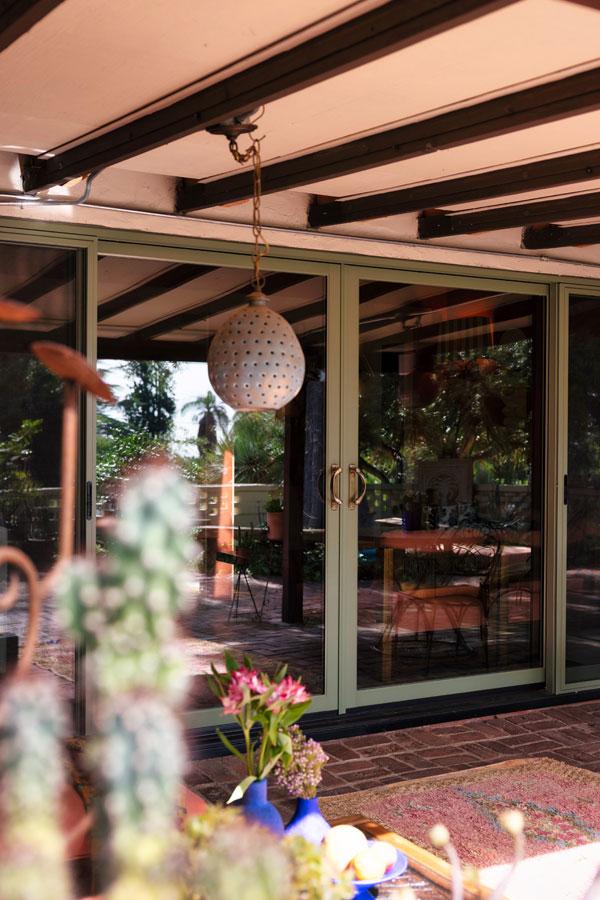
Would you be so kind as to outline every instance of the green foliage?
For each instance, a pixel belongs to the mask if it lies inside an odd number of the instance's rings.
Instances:
[[[43,487],[55,487],[57,483],[57,474],[60,470],[61,436],[61,407],[63,391],[63,383],[31,355],[18,353],[2,353],[0,357],[3,379],[1,430],[3,435],[18,433],[24,421],[24,411],[28,420],[40,421],[41,425],[31,436],[31,455],[29,459],[29,469],[33,481]]]
[[[143,462],[153,455],[164,451],[166,446],[163,440],[154,438],[146,432],[132,432],[115,430],[109,437],[98,433],[96,455],[97,493],[98,503],[102,504],[110,498],[116,484],[127,474],[138,469]]]
[[[14,679],[4,691],[0,708],[0,820],[2,824],[2,861],[0,865],[0,895],[3,900],[70,900],[72,894],[68,870],[64,859],[65,841],[59,825],[59,806],[63,782],[61,741],[65,728],[65,717],[54,682],[46,679]]]
[[[275,414],[267,412],[245,413],[234,415],[229,441],[232,445],[235,458],[235,478],[238,483],[280,483],[283,479],[284,437],[284,424]]]
[[[488,350],[482,364],[476,354],[466,354],[458,359],[439,359],[432,367],[432,390],[425,403],[418,395],[419,372],[414,373],[412,388],[407,384],[404,394],[397,373],[370,371],[367,358],[362,363],[360,417],[360,452],[361,466],[371,482],[402,483],[413,479],[417,462],[424,459],[465,458],[486,462],[488,475],[496,483],[527,484],[530,477],[531,412],[526,401],[531,388],[532,349],[530,340],[516,338]]]
[[[340,874],[334,872],[321,847],[299,836],[286,837],[283,843],[285,848],[291,854],[293,876],[292,895],[303,900],[346,900],[353,897],[355,893],[350,874],[346,873]]]
[[[30,471],[33,438],[40,432],[42,424],[41,420],[24,419],[16,430],[0,441],[0,515],[2,523],[17,524],[29,513],[35,495],[36,485],[31,476]]]
[[[214,807],[201,816],[193,819],[188,823],[186,831],[190,844],[187,880],[194,899],[202,900],[292,900],[292,870],[291,861],[281,842],[264,829],[248,824],[237,810]]]
[[[134,431],[145,432],[153,438],[167,438],[171,433],[176,405],[173,396],[173,377],[176,364],[159,361],[129,361],[124,368],[131,386],[127,397],[118,404],[124,412],[130,429]]]
[[[322,900],[345,900],[355,894],[349,875],[338,876],[334,873],[321,848],[300,837],[286,838],[280,842],[269,832],[247,823],[236,808],[213,806],[200,816],[192,817],[186,825],[186,836],[189,842],[187,878],[194,900]]]
[[[265,512],[275,513],[279,512],[283,512],[284,507],[282,502],[279,497],[271,497],[265,504]]]

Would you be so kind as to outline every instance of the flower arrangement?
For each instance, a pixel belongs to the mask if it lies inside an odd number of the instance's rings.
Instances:
[[[307,799],[316,797],[318,787],[322,779],[322,770],[329,758],[322,748],[319,742],[307,737],[297,724],[290,727],[289,732],[291,740],[291,758],[286,765],[281,759],[274,768],[273,773],[275,782],[292,796]]]
[[[273,677],[257,671],[248,657],[244,657],[243,665],[239,666],[231,654],[225,654],[226,672],[220,673],[212,665],[212,674],[209,678],[209,685],[222,704],[224,714],[233,715],[243,734],[245,751],[241,753],[218,728],[217,732],[225,747],[245,764],[247,775],[232,793],[229,802],[240,799],[252,783],[266,778],[278,762],[287,765],[292,757],[292,740],[289,733],[290,727],[298,721],[311,704],[310,695],[302,683],[287,674],[287,666],[280,667]]]

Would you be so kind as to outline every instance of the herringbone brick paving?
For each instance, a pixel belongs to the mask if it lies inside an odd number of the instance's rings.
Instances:
[[[514,758],[545,756],[600,773],[600,700],[478,718],[449,723],[423,726],[324,742],[323,746],[330,758],[319,793],[324,796],[365,789],[399,781],[462,770]],[[190,767],[188,783],[211,802],[224,801],[243,774],[239,762],[233,757],[194,760]],[[269,797],[285,808],[287,797],[275,787]]]

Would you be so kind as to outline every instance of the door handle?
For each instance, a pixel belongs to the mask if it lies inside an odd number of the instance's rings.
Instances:
[[[342,472],[342,467],[333,463],[330,469],[330,505],[332,510],[335,510],[342,506],[342,500],[336,492],[336,485]]]
[[[362,503],[365,497],[367,489],[367,484],[363,471],[356,465],[349,465],[349,494],[348,509],[354,509]],[[357,486],[359,479],[361,483],[360,493],[357,493]]]

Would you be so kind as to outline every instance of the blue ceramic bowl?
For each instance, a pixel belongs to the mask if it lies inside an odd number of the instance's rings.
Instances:
[[[397,849],[396,854],[396,860],[393,865],[382,878],[375,882],[362,881],[358,880],[352,881],[355,888],[354,898],[372,898],[373,896],[370,892],[371,889],[401,876],[405,871],[408,865],[407,856]],[[374,840],[368,840],[370,846],[378,842]]]

